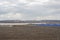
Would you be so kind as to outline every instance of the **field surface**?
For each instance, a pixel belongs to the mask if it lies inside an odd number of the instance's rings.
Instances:
[[[60,27],[51,27],[43,26],[45,27],[41,26],[21,26],[17,25],[19,26],[16,25],[12,27],[0,27],[0,40],[60,40]]]

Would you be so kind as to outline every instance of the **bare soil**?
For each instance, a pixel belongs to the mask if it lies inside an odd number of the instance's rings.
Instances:
[[[44,26],[46,27],[38,26],[24,26],[16,25],[12,27],[0,27],[0,40],[60,40],[60,27],[48,27]]]

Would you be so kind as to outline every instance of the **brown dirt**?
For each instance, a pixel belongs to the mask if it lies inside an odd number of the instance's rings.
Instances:
[[[43,27],[39,26],[41,27],[37,26],[19,26],[15,25],[14,27],[0,27],[0,40],[60,40],[60,27]]]

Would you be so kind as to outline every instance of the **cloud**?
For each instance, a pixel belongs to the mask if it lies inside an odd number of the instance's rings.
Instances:
[[[34,18],[40,19],[40,17],[43,17],[41,19],[45,19],[46,20],[46,19],[51,19],[52,21],[53,19],[55,20],[55,19],[57,19],[57,18],[60,20],[60,18],[57,17],[58,16],[60,17],[59,15],[60,15],[60,0],[0,0],[0,19],[24,19],[25,20],[25,19],[29,19],[30,20],[30,19],[34,19]],[[21,17],[21,18],[18,18]],[[16,17],[16,16],[18,16]],[[45,18],[47,18],[45,19]],[[24,16],[24,17],[23,17]]]
[[[43,16],[37,17],[33,20],[52,20],[50,19],[55,20],[59,20],[59,18],[60,16],[56,15],[52,16],[54,15],[50,15],[48,16]]]
[[[1,14],[0,17],[1,20],[4,19],[8,20],[6,19],[10,20],[8,19],[13,20],[11,19],[15,20],[14,19],[18,20],[22,20],[21,19],[23,15],[19,13],[11,13],[7,14]]]

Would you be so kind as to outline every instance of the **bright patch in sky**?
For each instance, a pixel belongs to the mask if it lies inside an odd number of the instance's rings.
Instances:
[[[44,2],[48,2],[50,0],[35,0],[35,1],[43,3]]]
[[[46,2],[50,1],[48,0],[17,0],[21,3],[29,3],[27,4],[33,3],[37,4],[38,3],[42,5],[43,4]]]
[[[12,13],[7,14],[1,15],[0,16],[1,20],[4,19],[10,19],[15,20],[13,19],[20,20],[21,19],[23,15],[19,13],[14,13],[16,14]]]

